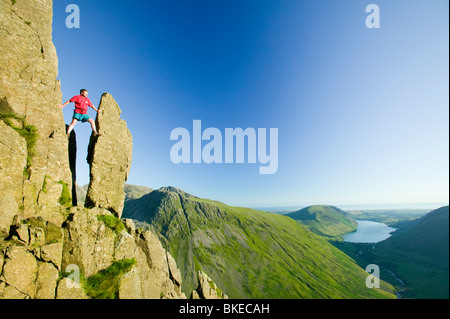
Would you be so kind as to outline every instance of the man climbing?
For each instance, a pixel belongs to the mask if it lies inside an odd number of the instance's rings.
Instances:
[[[80,95],[75,96],[63,104],[58,106],[62,109],[71,102],[75,102],[75,108],[72,122],[69,127],[67,132],[67,136],[70,137],[70,134],[77,122],[80,121],[83,123],[88,122],[90,123],[95,137],[101,135],[97,131],[94,120],[90,118],[90,117],[87,113],[88,107],[93,108],[97,113],[101,112],[97,109],[96,109],[88,97],[88,91],[85,89],[80,90]]]

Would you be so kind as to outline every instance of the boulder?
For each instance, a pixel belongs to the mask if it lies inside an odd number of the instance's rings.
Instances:
[[[132,157],[132,137],[124,120],[120,119],[121,111],[113,96],[107,93],[103,93],[99,107],[100,112],[97,116],[96,123],[100,136],[96,136],[92,135],[89,146],[87,160],[90,166],[90,182],[86,197],[85,204],[86,208],[97,207],[108,209],[120,217],[122,214],[125,196],[124,190],[124,186],[129,174]]]

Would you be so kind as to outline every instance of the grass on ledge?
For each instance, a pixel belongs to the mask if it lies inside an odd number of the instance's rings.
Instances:
[[[120,278],[125,274],[130,271],[133,266],[137,263],[135,259],[124,259],[119,261],[115,261],[112,265],[105,269],[87,278],[83,283],[83,287],[87,295],[95,299],[119,299],[119,288]]]
[[[118,235],[122,232],[121,231],[125,229],[123,223],[120,218],[110,215],[96,215],[97,219],[101,221],[108,227],[113,230],[116,235]]]

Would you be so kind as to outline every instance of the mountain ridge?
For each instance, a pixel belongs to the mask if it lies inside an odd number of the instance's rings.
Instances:
[[[160,188],[138,199],[125,202],[123,217],[147,223],[148,227],[157,234],[163,245],[174,257],[180,267],[183,279],[183,291],[191,291],[191,285],[197,281],[194,275],[197,271],[205,271],[230,298],[393,298],[392,294],[383,290],[371,290],[365,287],[366,272],[358,266],[346,255],[328,243],[326,239],[315,234],[291,218],[248,208],[234,207],[215,201],[194,196],[175,188]],[[393,292],[392,287],[383,282],[383,289]]]

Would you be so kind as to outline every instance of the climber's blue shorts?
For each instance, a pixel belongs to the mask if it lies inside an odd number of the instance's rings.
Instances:
[[[73,119],[75,119],[82,122],[83,123],[88,122],[86,121],[90,120],[90,116],[87,114],[83,114],[77,113],[75,112],[73,116]]]

